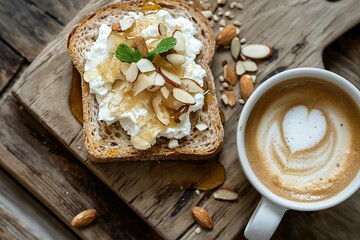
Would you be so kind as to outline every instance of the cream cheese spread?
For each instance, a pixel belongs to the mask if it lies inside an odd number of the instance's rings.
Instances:
[[[85,67],[85,71],[93,70],[94,73],[89,83],[91,93],[95,94],[99,107],[98,120],[104,121],[109,125],[117,121],[119,121],[123,129],[131,136],[138,135],[142,129],[151,128],[151,121],[143,121],[149,113],[143,102],[136,103],[132,108],[126,109],[118,108],[116,103],[120,102],[125,98],[124,94],[131,88],[131,84],[125,80],[115,86],[114,82],[108,82],[101,73],[96,68],[114,55],[114,47],[109,43],[108,39],[112,31],[112,27],[102,23],[99,29],[98,37],[92,46],[89,52],[85,53],[86,60]],[[145,15],[142,13],[130,12],[124,18],[134,18],[137,24],[144,26],[140,30],[140,36],[144,37],[148,43],[153,38],[160,38],[158,28],[159,23],[165,24],[168,37],[176,30],[180,30],[185,38],[186,51],[184,55],[186,60],[182,66],[183,72],[183,78],[189,78],[194,80],[203,88],[203,79],[207,72],[198,64],[196,64],[195,59],[202,49],[202,42],[195,38],[196,30],[192,22],[185,18],[181,17],[175,18],[170,15],[168,11],[160,10],[158,12]],[[193,96],[197,102],[190,106],[186,114],[179,123],[172,125],[160,130],[156,131],[156,136],[152,139],[151,144],[156,143],[156,137],[164,137],[171,139],[179,139],[191,133],[191,126],[189,114],[202,108],[204,104],[204,97],[203,93],[197,93]]]

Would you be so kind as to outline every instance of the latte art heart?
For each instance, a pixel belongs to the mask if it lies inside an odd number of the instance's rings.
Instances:
[[[250,160],[251,167],[261,182],[275,194],[288,199],[298,201],[317,201],[334,196],[348,185],[360,170],[360,109],[349,96],[336,86],[313,79],[306,79],[295,79],[284,82],[271,89],[260,98],[252,110],[247,122],[245,132],[245,142],[247,155]]]
[[[309,112],[306,106],[301,105],[291,108],[286,114],[282,123],[282,131],[288,146],[292,154],[293,153],[303,150],[308,149],[313,147],[322,140],[326,132],[327,128],[325,117],[321,111],[314,109]]]

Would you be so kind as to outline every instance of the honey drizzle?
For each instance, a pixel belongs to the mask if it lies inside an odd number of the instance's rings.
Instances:
[[[136,96],[134,96],[134,92],[131,90],[123,93],[124,95],[121,103],[116,107],[121,111],[130,112],[134,113],[144,108],[148,111],[147,116],[137,119],[138,123],[143,126],[138,135],[141,136],[151,143],[160,131],[164,131],[168,128],[176,127],[178,123],[174,117],[178,109],[183,105],[175,100],[171,94],[169,94],[168,100],[163,98],[163,104],[169,113],[170,115],[170,123],[166,126],[161,123],[157,118],[151,103],[152,98],[158,94],[162,95],[159,91],[155,93],[151,93],[145,90],[140,93]],[[129,30],[122,32],[112,31],[108,38],[108,42],[109,50],[115,53],[115,49],[122,43],[131,47],[133,44],[133,39],[137,36],[141,35],[141,31],[151,24],[156,23],[157,18],[155,17],[147,16],[147,18],[143,20],[137,20]],[[113,56],[101,64],[97,67],[106,82],[113,82],[112,92],[116,92],[114,89],[115,83],[121,79],[120,81],[124,81],[124,75],[119,71],[118,60],[113,54]],[[177,75],[182,78],[186,68],[174,66],[164,59],[166,55],[156,55],[153,61],[154,65],[165,67],[170,72]],[[163,8],[155,1],[146,0],[143,4],[141,11],[145,14],[148,14]],[[147,39],[146,41],[149,51],[155,48],[162,38],[160,35],[157,37],[152,37]],[[175,87],[168,83],[164,83],[170,93]],[[205,93],[205,99],[204,106],[207,106],[208,97]],[[207,85],[205,80],[204,87],[207,91]],[[105,71],[105,69],[111,69],[111,73]],[[184,88],[184,86],[179,87]]]

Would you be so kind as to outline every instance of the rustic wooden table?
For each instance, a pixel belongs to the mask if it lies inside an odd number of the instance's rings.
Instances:
[[[55,38],[65,25],[87,2],[86,0],[65,0],[61,1],[39,0],[18,0],[14,1],[0,0],[0,150],[0,239],[74,239],[78,238],[91,239],[160,239],[159,235],[151,228],[76,158],[47,130],[25,110],[11,94],[13,86],[44,47]],[[273,239],[360,239],[360,195],[358,191],[354,196],[342,204],[330,210],[307,213],[291,211],[286,214],[280,226],[275,234]],[[328,46],[323,53],[323,60],[325,68],[340,74],[347,78],[360,82],[360,25],[357,25]],[[90,227],[82,230],[69,228],[68,216],[90,206],[102,213],[97,222]],[[240,232],[238,239],[244,238]]]

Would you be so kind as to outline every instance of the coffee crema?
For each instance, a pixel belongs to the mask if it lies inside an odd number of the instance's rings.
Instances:
[[[358,173],[360,168],[360,109],[348,94],[338,87],[330,83],[311,78],[297,78],[285,81],[274,86],[270,89],[257,101],[248,118],[245,131],[245,145],[248,158],[252,169],[263,184],[273,192],[281,197],[296,201],[305,202],[320,201],[334,196],[348,186],[353,179]]]

